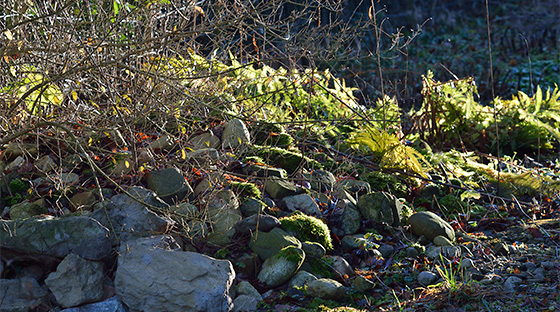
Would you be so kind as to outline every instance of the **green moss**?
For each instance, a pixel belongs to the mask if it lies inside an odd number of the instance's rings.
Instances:
[[[398,197],[405,197],[409,191],[407,185],[402,182],[392,175],[381,172],[375,171],[373,172],[368,172],[362,176],[362,180],[369,182],[373,190],[380,191],[387,191]]]
[[[262,158],[266,161],[279,168],[282,168],[286,170],[290,173],[293,173],[304,162],[308,167],[318,169],[322,168],[322,165],[318,162],[305,156],[297,152],[276,147],[272,147],[264,146],[254,145],[252,151],[254,155]]]
[[[283,258],[291,262],[296,262],[301,264],[304,260],[304,256],[300,249],[294,246],[288,246],[283,248],[274,256],[279,258]]]
[[[329,228],[324,222],[317,218],[306,215],[300,212],[296,212],[290,216],[284,217],[279,220],[285,230],[297,238],[301,241],[310,241],[319,243],[328,250],[332,250],[333,248],[332,241]]]
[[[465,213],[468,209],[468,204],[464,202],[462,202],[459,198],[452,194],[449,194],[439,199],[439,206],[443,209],[448,213]]]
[[[322,259],[312,258],[308,258],[306,261],[306,265],[308,265],[308,271],[314,275],[319,276],[323,278],[334,278],[333,270],[333,266],[334,262],[332,258],[323,257]]]
[[[260,190],[258,189],[257,185],[253,183],[243,182],[230,182],[230,188],[241,197],[249,197],[262,198],[262,194]]]

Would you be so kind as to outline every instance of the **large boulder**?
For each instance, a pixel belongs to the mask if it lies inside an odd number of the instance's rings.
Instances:
[[[235,276],[232,264],[226,260],[218,260],[198,253],[159,248],[162,246],[150,246],[150,243],[146,243],[146,237],[124,243],[120,249],[117,270],[115,274],[115,291],[131,311],[142,311],[146,312],[157,311],[179,312],[188,311],[230,311],[233,304],[229,292]]]
[[[53,293],[58,302],[64,307],[71,307],[80,305],[85,303],[97,301],[101,299],[103,295],[103,264],[99,262],[88,261],[74,254],[68,254],[58,266],[56,271],[49,274],[45,281],[45,283]]]
[[[41,287],[35,279],[28,277],[24,277],[17,279],[0,279],[0,311],[5,312],[11,312],[30,311],[39,306],[43,299],[47,295],[47,291]]]
[[[427,211],[422,211],[414,214],[408,218],[408,223],[410,226],[413,233],[418,236],[422,236],[422,235],[432,242],[435,237],[442,235],[452,242],[455,240],[455,232],[450,224],[437,215],[431,212]]]
[[[89,215],[115,232],[111,233],[115,245],[118,240],[126,240],[140,236],[148,236],[156,234],[163,234],[167,232],[175,222],[167,217],[161,216],[146,207],[142,202],[159,208],[168,206],[158,198],[153,191],[148,190],[142,187],[135,186],[128,189],[128,192],[136,198],[132,198],[125,194],[119,194],[112,197],[108,200],[96,205],[96,210]]]
[[[170,205],[181,201],[194,192],[193,190],[179,169],[172,167],[167,168],[150,172],[150,173],[147,179],[147,185],[149,189],[154,191],[157,195],[160,198],[165,202]]]
[[[249,246],[263,261],[280,250],[285,247],[289,246],[293,246],[301,248],[301,242],[296,238],[280,228],[276,227],[269,232],[258,231],[253,234]]]
[[[48,217],[37,219],[29,219],[22,221],[14,221],[0,220],[0,246],[22,252],[48,255],[63,258],[72,252],[85,259],[92,260],[100,260],[110,255],[112,250],[109,235],[109,230],[104,226],[94,219],[86,216],[70,216],[61,218]]]
[[[373,192],[360,196],[358,202],[358,207],[362,215],[366,219],[378,222],[384,222],[390,225],[400,225],[402,215],[403,204],[394,196],[385,192]]]
[[[260,272],[258,275],[258,280],[270,287],[278,287],[286,282],[294,275],[304,262],[305,258],[305,252],[300,248],[292,246],[287,246],[265,260],[263,264]]]

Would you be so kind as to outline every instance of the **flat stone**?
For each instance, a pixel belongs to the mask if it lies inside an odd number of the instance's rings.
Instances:
[[[47,291],[41,287],[35,279],[28,277],[23,277],[18,279],[1,279],[0,282],[0,302],[0,310],[4,312],[11,312],[30,311],[39,306],[43,299],[47,295]]]
[[[194,150],[204,149],[209,148],[217,149],[220,145],[220,139],[216,136],[211,133],[207,132],[196,136],[189,140],[189,142]]]
[[[293,246],[301,248],[301,242],[296,238],[280,228],[276,227],[269,232],[265,232],[259,231],[253,234],[252,238],[249,244],[250,247],[263,261],[280,250],[284,247],[289,246]]]
[[[420,272],[417,278],[419,283],[425,286],[428,286],[434,284],[438,279],[438,275],[432,272],[428,271],[423,271],[421,272]]]
[[[295,184],[286,180],[275,177],[272,177],[265,181],[265,189],[268,194],[274,199],[281,199],[287,196],[291,196],[296,195],[303,193],[303,190],[299,189]]]
[[[248,130],[244,122],[239,119],[234,119],[226,123],[222,137],[222,148],[227,149],[236,148],[250,142],[250,135]]]
[[[194,192],[193,190],[179,169],[172,167],[167,168],[150,172],[150,173],[147,179],[147,187],[152,190],[165,202],[170,205],[181,201]]]

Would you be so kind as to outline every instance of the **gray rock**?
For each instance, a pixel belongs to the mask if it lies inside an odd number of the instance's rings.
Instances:
[[[167,150],[173,148],[173,147],[175,143],[173,138],[169,135],[164,135],[149,144],[149,148],[156,149],[160,149]]]
[[[246,295],[238,295],[233,302],[233,312],[246,312],[257,311],[258,303],[263,300],[259,300],[253,297]]]
[[[293,246],[301,248],[301,242],[296,238],[280,228],[276,227],[269,232],[258,231],[253,234],[251,240],[249,244],[250,248],[263,260],[267,259],[267,258],[276,253],[284,247],[289,246]]]
[[[23,166],[26,162],[25,158],[22,156],[18,156],[18,157],[9,163],[5,168],[6,171],[16,171]]]
[[[365,238],[364,234],[356,234],[354,235],[347,235],[343,237],[341,241],[341,245],[344,250],[348,251],[356,249],[361,248],[363,247],[365,242]]]
[[[262,201],[258,199],[254,198],[250,197],[252,198],[248,198],[240,205],[240,209],[241,211],[243,216],[248,217],[254,215],[259,214],[264,212],[267,205]]]
[[[100,260],[110,255],[111,251],[111,241],[109,237],[109,230],[94,219],[86,216],[68,216],[70,217],[58,218],[49,217],[38,219],[29,219],[22,221],[14,221],[0,220],[0,247],[7,248],[35,254],[44,254],[62,258],[72,252],[83,258],[91,260]]]
[[[196,163],[201,164],[213,164],[217,163],[220,159],[220,155],[218,151],[214,148],[203,148],[205,149],[200,149],[190,152],[186,154],[186,159],[195,161]]]
[[[283,197],[282,202],[284,204],[288,211],[294,212],[294,211],[298,210],[308,215],[318,216],[322,214],[316,202],[310,195],[306,194],[301,194],[297,195]]]
[[[258,177],[277,177],[283,179],[287,179],[288,175],[285,169],[279,168],[275,168],[262,165],[254,164],[250,164],[250,165],[244,168],[244,173],[248,175],[255,175]]]
[[[79,307],[63,309],[59,312],[127,312],[127,310],[117,296],[112,297],[102,301],[84,305]]]
[[[239,204],[237,197],[233,191],[229,190],[221,190],[213,196],[212,200],[208,203],[207,211],[210,221],[212,230],[212,234],[208,238],[209,241],[217,245],[222,246],[228,244],[235,233],[235,229],[234,228],[235,224],[242,220],[242,216],[239,208],[238,210]]]
[[[258,280],[270,287],[276,287],[281,285],[288,281],[297,271],[301,266],[305,259],[305,252],[300,248],[292,246],[289,246],[282,249],[266,259],[263,264],[261,270],[258,275]]]
[[[357,233],[360,229],[362,220],[360,212],[355,208],[351,206],[347,206],[347,207],[343,209],[342,216],[342,220],[341,229],[344,233],[344,235],[353,234]]]
[[[376,284],[363,276],[359,275],[354,278],[350,282],[353,288],[359,292],[366,292],[374,288],[375,288]]]
[[[80,176],[79,175],[72,172],[68,173],[60,173],[59,175],[55,176],[55,181],[59,182],[63,189],[64,188],[69,186],[73,186],[78,184],[80,180]]]
[[[41,206],[34,202],[21,202],[10,207],[10,220],[20,220],[25,219],[39,215],[44,214],[48,212],[47,208],[45,206]]]
[[[27,277],[16,279],[0,279],[0,304],[0,311],[5,312],[15,312],[30,311],[39,306],[43,299],[47,294],[46,290],[40,287],[38,283],[35,279]]]
[[[407,257],[412,258],[416,258],[420,253],[418,249],[414,247],[408,247],[406,250]]]
[[[100,262],[96,262],[85,260],[74,254],[68,254],[58,266],[56,271],[51,273],[45,280],[45,283],[53,293],[59,304],[65,307],[71,307],[100,300],[103,295],[103,264]]]
[[[339,256],[329,256],[329,258],[333,260],[332,268],[335,274],[342,276],[346,275],[350,277],[354,276],[355,274],[354,270],[344,258]]]
[[[198,253],[169,250],[158,248],[146,248],[145,239],[138,239],[121,246],[115,278],[115,291],[126,305],[133,311],[182,311],[230,311],[232,307],[232,300],[229,293],[235,274],[231,263],[226,260],[218,260]]]
[[[522,281],[522,279],[518,277],[514,276],[509,276],[504,283],[504,290],[508,292],[514,292],[516,288]]]
[[[474,263],[472,259],[466,258],[465,258],[461,260],[460,268],[463,269],[468,269],[474,267]]]
[[[150,173],[147,179],[147,185],[149,189],[154,191],[163,201],[170,205],[181,201],[194,192],[193,190],[178,168],[170,167],[163,169],[150,172]]]
[[[71,197],[70,200],[71,205],[77,210],[89,209],[95,204],[96,200],[95,196],[92,192],[86,191],[84,192],[80,192]]]
[[[242,235],[247,235],[255,232],[258,230],[265,232],[269,232],[271,230],[276,227],[281,226],[280,221],[275,217],[268,215],[260,215],[256,214],[246,218],[239,222],[234,226],[236,233]]]
[[[462,255],[462,251],[461,247],[457,246],[431,246],[426,249],[425,254],[428,258],[433,259],[439,259],[441,255],[447,258],[457,258],[461,256]]]
[[[357,180],[351,179],[343,179],[336,182],[334,188],[335,192],[341,192],[339,191],[344,190],[350,194],[363,195],[371,192],[371,187],[369,183],[364,181]]]
[[[502,256],[506,256],[510,254],[510,246],[507,244],[502,242],[498,242],[493,248],[494,252],[498,255]]]
[[[331,279],[322,278],[314,281],[309,282],[307,289],[308,294],[313,297],[331,300],[337,300],[342,298],[346,294],[346,290],[344,286],[340,283],[336,281]]]
[[[315,170],[310,174],[305,176],[307,177],[311,184],[312,189],[320,192],[327,191],[332,191],[333,187],[336,182],[336,179],[332,173],[328,171],[324,170]]]
[[[265,183],[265,191],[274,199],[281,199],[287,196],[291,196],[296,195],[303,193],[304,192],[300,189],[293,183],[286,180],[275,177],[270,177]]]
[[[52,160],[52,158],[47,155],[45,155],[35,162],[35,166],[41,171],[46,173],[52,171],[58,167],[56,163]]]
[[[391,245],[385,244],[381,244],[378,249],[381,254],[384,258],[389,258],[394,252],[394,247]]]
[[[246,281],[241,281],[237,286],[235,289],[238,296],[240,295],[244,295],[252,297],[260,301],[263,299],[259,292],[248,282]]]
[[[312,274],[308,272],[303,270],[300,270],[290,279],[289,284],[290,287],[300,287],[300,288],[305,286],[309,284],[308,283],[312,281],[317,280],[317,277]]]
[[[438,279],[438,275],[432,272],[428,271],[424,271],[420,272],[417,278],[418,282],[423,285],[426,286],[428,286],[434,284]]]
[[[358,207],[362,215],[366,219],[378,222],[384,222],[390,225],[400,225],[402,209],[402,203],[395,197],[389,193],[381,192],[373,192],[360,196],[358,203]]]
[[[434,245],[439,246],[451,246],[454,244],[446,237],[441,235],[437,235],[433,240]]]
[[[207,132],[196,136],[189,140],[189,142],[194,150],[196,150],[208,148],[212,148],[217,149],[220,145],[220,139],[216,136],[211,133]]]
[[[141,236],[148,236],[156,234],[164,234],[172,227],[175,222],[168,217],[160,216],[149,209],[141,203],[146,203],[153,206],[167,208],[167,204],[163,203],[153,192],[144,188],[135,186],[128,189],[129,194],[135,196],[136,200],[125,194],[118,194],[103,202],[96,204],[96,210],[89,215],[104,225],[115,231],[111,235],[115,245],[120,240],[126,240]]]
[[[444,220],[435,214],[431,212],[426,211],[422,211],[414,214],[408,218],[408,223],[410,226],[413,233],[418,236],[423,236],[432,241],[435,237],[440,235],[446,237],[451,241],[455,241],[455,232],[451,226]]]
[[[325,256],[326,252],[326,249],[319,243],[315,242],[311,242],[305,241],[307,242],[302,242],[302,247],[301,247],[304,251],[307,257],[315,258],[320,259]]]
[[[250,142],[250,135],[248,130],[244,122],[239,119],[235,119],[226,123],[222,137],[222,149],[236,148]]]
[[[34,155],[38,154],[38,145],[30,143],[26,143],[12,142],[7,145],[2,154],[2,158],[9,162],[21,156],[28,154]]]

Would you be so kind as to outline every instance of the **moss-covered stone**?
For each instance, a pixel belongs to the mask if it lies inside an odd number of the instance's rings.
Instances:
[[[279,219],[284,229],[289,233],[293,235],[301,241],[310,241],[319,243],[328,250],[332,250],[333,248],[332,240],[328,226],[320,219],[306,215],[300,212],[297,212],[289,216]]]
[[[405,197],[408,193],[408,189],[407,185],[400,181],[393,175],[381,172],[376,171],[372,172],[369,172],[363,175],[361,178],[369,183],[373,190],[378,191],[384,191],[389,192],[393,194],[398,197]]]
[[[283,168],[290,173],[293,173],[300,165],[305,164],[309,167],[320,169],[322,166],[321,164],[314,160],[302,155],[301,153],[276,147],[272,147],[264,146],[254,145],[252,149],[252,153],[256,156],[262,157],[263,159],[277,167]]]
[[[256,184],[247,182],[230,182],[230,188],[241,198],[247,197],[262,198],[262,194],[260,190],[258,188]]]

